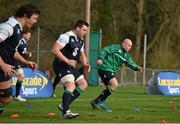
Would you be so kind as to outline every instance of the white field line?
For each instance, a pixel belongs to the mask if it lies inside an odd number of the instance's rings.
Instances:
[[[177,100],[180,98],[123,98],[125,99],[121,98],[119,99],[110,99],[108,100],[119,101],[132,101],[136,100],[141,101],[146,101],[159,100],[159,101],[162,100]],[[53,102],[62,101],[62,99],[45,99],[41,98],[43,99],[30,99],[28,100],[27,98],[27,101],[38,102],[42,102],[40,101],[45,102],[43,101],[49,102]],[[88,102],[92,100],[93,99],[78,99],[75,101],[84,101],[84,102],[88,101]]]

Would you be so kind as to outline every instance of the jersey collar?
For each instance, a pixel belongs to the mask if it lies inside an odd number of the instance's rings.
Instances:
[[[14,16],[13,16],[9,18],[9,21],[11,21],[11,23],[13,26],[17,24],[18,24],[22,32],[22,29],[23,31],[22,25],[19,21],[18,22]]]

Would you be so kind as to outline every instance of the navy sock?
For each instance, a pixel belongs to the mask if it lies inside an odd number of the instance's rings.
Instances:
[[[23,81],[21,80],[17,80],[16,87],[16,96],[15,94],[16,98],[20,93],[20,91],[22,84]]]
[[[73,96],[71,100],[71,103],[82,94],[83,90],[79,87],[77,86],[73,92]]]
[[[69,90],[64,90],[64,93],[62,98],[63,110],[63,114],[66,114],[66,112],[69,108],[70,103],[73,96],[72,92],[68,91]]]
[[[106,89],[95,99],[95,103],[97,104],[101,102],[106,100],[108,96],[110,96],[112,93],[113,92],[111,88],[110,87],[106,87],[108,88]]]

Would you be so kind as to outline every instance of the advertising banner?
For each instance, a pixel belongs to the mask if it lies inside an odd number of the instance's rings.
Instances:
[[[146,94],[161,94],[161,93],[158,88],[156,82],[155,84],[155,80],[156,76],[154,75],[155,76],[151,77],[146,85],[146,89],[144,90],[146,90]]]
[[[22,86],[20,91],[20,95],[25,98],[43,97],[50,97],[52,95],[53,91],[52,84],[48,76],[41,71],[39,70],[32,71],[32,69],[28,68],[23,68],[24,73],[25,77],[25,79],[23,81]],[[15,97],[15,92],[16,88],[15,87],[17,80],[17,75],[14,75],[12,78],[12,82],[13,94]]]
[[[163,93],[165,95],[171,95],[175,96],[180,95],[180,73],[176,72],[167,71],[163,71],[158,73],[157,72],[155,80],[158,88],[162,94]]]

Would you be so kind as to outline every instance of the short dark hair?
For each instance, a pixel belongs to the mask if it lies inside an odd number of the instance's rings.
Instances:
[[[34,5],[30,4],[26,4],[22,6],[21,6],[17,11],[15,14],[16,17],[24,17],[25,16],[29,18],[34,14],[35,14],[39,15],[40,14],[40,10]]]
[[[84,24],[86,26],[89,27],[88,21],[87,23],[85,20],[78,20],[75,24],[74,29],[77,27],[81,27],[79,28],[83,27]]]
[[[23,34],[31,33],[31,31],[30,30],[25,28],[24,30],[23,28]]]

